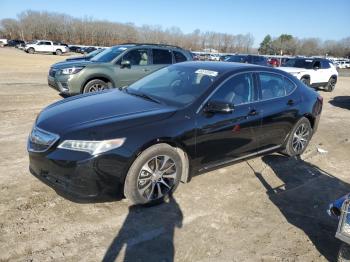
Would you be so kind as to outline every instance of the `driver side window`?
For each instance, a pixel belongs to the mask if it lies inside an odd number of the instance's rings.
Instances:
[[[231,103],[235,106],[248,103],[254,101],[254,94],[253,77],[251,73],[244,73],[232,77],[225,82],[215,93],[212,98],[214,100]]]
[[[122,60],[125,61],[130,61],[130,65],[148,65],[149,63],[149,59],[148,50],[146,49],[135,49],[130,51],[126,54],[125,54]]]

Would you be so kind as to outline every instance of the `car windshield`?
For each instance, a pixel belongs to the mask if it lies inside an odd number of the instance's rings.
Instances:
[[[235,56],[231,56],[225,59],[225,61],[230,62],[235,62],[244,63],[246,59],[246,56],[245,56],[233,55]]]
[[[180,65],[173,65],[159,70],[143,78],[129,86],[125,91],[134,94],[143,94],[162,102],[176,106],[182,107],[191,103],[204,93],[217,77],[220,74],[216,71],[210,70],[196,66]]]
[[[294,67],[301,68],[310,69],[312,68],[313,60],[311,59],[290,59],[282,66],[285,67]]]
[[[96,50],[95,50],[91,52],[87,55],[87,57],[91,57],[91,58],[104,51],[104,49],[98,49]]]
[[[113,47],[106,49],[92,58],[90,61],[97,62],[110,62],[131,46],[116,46],[114,47]]]

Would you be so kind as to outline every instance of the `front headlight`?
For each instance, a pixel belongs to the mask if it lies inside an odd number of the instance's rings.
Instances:
[[[336,237],[350,244],[350,212],[349,208],[350,204],[350,199],[348,199],[344,201],[344,202],[341,209],[341,214],[339,222],[338,229],[336,235]]]
[[[68,68],[65,68],[61,70],[61,74],[66,75],[75,74],[81,71],[84,67],[72,67]]]
[[[96,155],[122,146],[124,143],[126,139],[124,138],[120,138],[116,139],[99,141],[94,141],[72,140],[66,140],[61,143],[58,147],[59,148],[76,151],[81,151],[89,153],[92,155]]]

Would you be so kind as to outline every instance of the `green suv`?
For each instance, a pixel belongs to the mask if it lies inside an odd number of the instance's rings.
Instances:
[[[73,61],[61,62],[53,65],[50,69],[48,76],[48,85],[65,95],[74,95],[78,94],[98,91],[114,87],[120,88],[129,85],[139,79],[157,70],[170,64],[192,60],[190,52],[176,46],[152,44],[124,44],[111,47],[98,54],[88,61]]]

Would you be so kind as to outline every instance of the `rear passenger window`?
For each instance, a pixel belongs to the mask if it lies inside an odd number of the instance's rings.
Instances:
[[[292,81],[285,77],[284,80],[284,84],[286,95],[288,95],[292,93],[296,87],[296,86]]]
[[[173,51],[174,56],[176,64],[177,63],[187,61],[187,59],[182,53],[177,51]]]
[[[284,86],[284,78],[281,76],[276,74],[268,73],[259,73],[260,84],[261,88],[262,100],[266,100],[275,98],[285,96],[286,94]]]
[[[172,56],[171,51],[167,50],[159,49],[153,49],[153,64],[172,64]]]
[[[321,67],[322,69],[326,69],[330,68],[330,65],[328,61],[322,60],[321,63]]]

